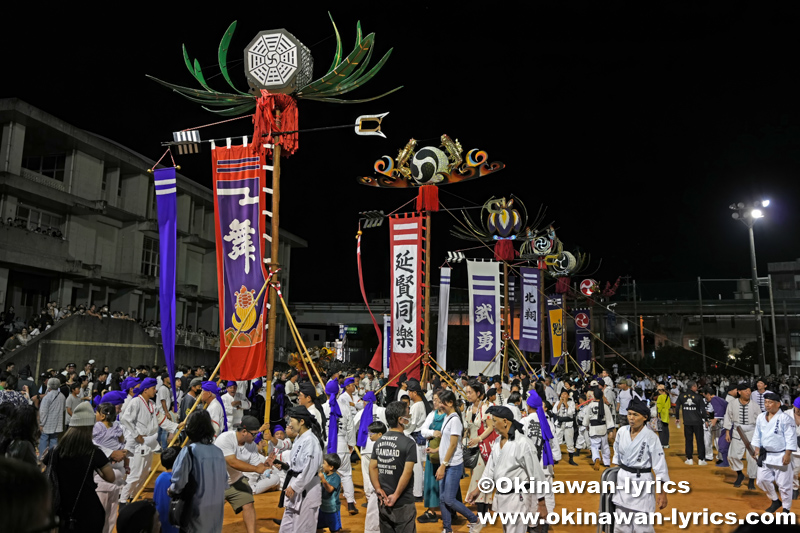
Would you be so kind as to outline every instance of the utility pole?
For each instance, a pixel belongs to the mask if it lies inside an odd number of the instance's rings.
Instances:
[[[780,369],[779,364],[777,342],[777,338],[775,310],[773,294],[773,286],[771,274],[768,274],[768,280],[769,294],[771,313],[771,324],[773,340],[773,347],[775,366],[774,373],[778,374]]]
[[[704,322],[703,307],[701,285],[701,279],[698,275],[698,292],[700,315],[701,344],[702,357],[703,367],[703,373],[706,374],[706,350],[704,328]]]
[[[754,311],[756,322],[756,329],[759,360],[759,370],[761,375],[766,375],[765,349],[763,333],[762,314],[757,269],[752,218],[747,225],[749,234],[750,252],[752,284],[752,289],[754,293],[755,307]]]
[[[640,330],[640,320],[637,324],[637,317],[639,316],[637,310],[637,299],[636,286],[636,282],[637,281],[633,280],[633,299],[634,319],[634,323],[638,325],[635,326],[636,339],[641,335],[643,339],[643,331]],[[643,347],[642,349],[642,355],[643,353]]]

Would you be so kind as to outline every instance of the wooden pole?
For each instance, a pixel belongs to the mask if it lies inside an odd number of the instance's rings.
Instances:
[[[279,293],[281,303],[283,307],[288,324],[291,330],[296,334],[295,338],[299,343],[299,347],[302,352],[309,353],[304,343],[297,327],[290,314],[287,306],[281,294]],[[309,355],[309,361],[320,383],[325,384],[321,378],[315,365]]]
[[[271,238],[271,245],[269,269],[274,272],[279,268],[279,214],[280,192],[280,166],[281,148],[278,135],[273,141],[273,164],[272,197]],[[269,294],[269,306],[266,355],[266,384],[265,421],[269,422],[270,418],[272,383],[274,364],[274,354],[275,350],[277,303],[276,291],[271,290]],[[280,132],[280,110],[275,109],[276,130]]]
[[[425,251],[425,263],[424,267],[425,287],[424,300],[423,323],[423,332],[424,338],[422,363],[423,361],[422,388],[425,391],[428,378],[428,364],[430,349],[430,308],[431,286],[430,274],[431,254],[431,217],[430,212],[426,212]]]
[[[421,360],[422,356],[423,355],[421,355],[417,357],[402,370],[401,371],[398,375],[400,375],[404,373],[415,364],[419,362]],[[387,383],[375,391],[376,395],[390,384],[392,380],[390,379],[391,380],[387,380]]]
[[[265,282],[260,291],[254,300],[254,304],[249,310],[247,314],[238,327],[233,338],[235,340],[240,333],[245,323],[249,318],[250,314],[255,311],[258,302],[267,288],[271,279],[271,275]],[[220,369],[222,364],[233,346],[234,342],[231,342],[223,353],[219,362],[210,376],[208,381],[213,381]],[[153,468],[149,474],[147,479],[135,496],[132,501],[137,501],[149,483],[158,471],[158,468]],[[192,407],[187,411],[186,420],[200,403],[202,395],[198,395]],[[180,432],[176,432],[169,444],[169,447],[173,446],[180,437]],[[188,439],[188,437],[181,446],[185,446]]]
[[[540,330],[542,332],[540,344],[542,367],[546,369],[546,340],[549,336],[547,326],[548,321],[547,321],[544,313],[546,308],[545,305],[546,296],[544,290],[544,272],[543,268],[540,272],[542,286],[542,290],[540,292],[539,304]]]

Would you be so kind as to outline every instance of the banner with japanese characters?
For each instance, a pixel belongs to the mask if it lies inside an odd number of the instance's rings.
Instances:
[[[264,190],[266,183],[264,153],[254,155],[251,148],[242,146],[220,147],[212,148],[213,182],[214,196],[220,331],[220,354],[224,353],[228,346],[233,345],[221,368],[220,375],[223,380],[248,380],[266,375],[266,348],[264,296],[256,303],[256,297],[267,278],[263,250],[265,245],[266,225],[264,211],[267,207]],[[242,326],[237,337],[236,331]]]
[[[391,378],[397,378],[409,364],[420,355],[422,343],[422,295],[421,282],[423,263],[422,259],[423,251],[422,243],[423,217],[417,214],[391,216],[390,221],[392,300],[391,324],[392,322],[390,374]],[[420,364],[415,364],[405,371],[407,377],[420,379]]]
[[[437,344],[435,357],[437,361],[442,368],[446,368],[448,330],[449,320],[449,308],[450,288],[451,268],[443,266],[440,270],[439,295],[439,305],[438,328]]]
[[[573,311],[576,329],[576,342],[577,346],[576,353],[576,359],[585,375],[591,371],[592,351],[591,318],[591,312],[589,308],[578,308]]]
[[[519,347],[522,351],[539,352],[541,348],[539,318],[540,287],[539,289],[540,271],[536,268],[522,267],[520,271],[522,278],[522,298],[521,321]]]
[[[501,349],[502,341],[501,332],[500,295],[500,263],[495,261],[467,261],[468,277],[469,308],[471,313],[469,325],[470,341],[468,374],[474,376],[480,373],[489,376],[500,374],[502,357],[495,357]]]
[[[547,307],[549,322],[549,335],[551,350],[550,364],[554,366],[561,363],[562,354],[564,353],[563,344],[563,337],[564,333],[563,324],[563,320],[562,297],[557,294],[547,298]]]

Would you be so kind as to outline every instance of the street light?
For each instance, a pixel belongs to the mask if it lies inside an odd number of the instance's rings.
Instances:
[[[762,324],[762,316],[756,260],[753,226],[756,220],[765,217],[762,208],[766,208],[770,204],[770,200],[763,200],[752,205],[747,205],[742,202],[730,205],[729,208],[734,211],[732,214],[732,218],[740,221],[748,227],[749,235],[751,267],[752,285],[755,303],[755,315],[757,326],[757,339],[759,362],[759,367],[763,375],[766,371],[765,352]]]

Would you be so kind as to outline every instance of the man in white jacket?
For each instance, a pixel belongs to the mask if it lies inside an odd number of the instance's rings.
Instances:
[[[157,379],[147,377],[139,387],[140,393],[129,402],[120,419],[126,441],[125,448],[133,454],[130,460],[130,473],[127,477],[125,486],[120,493],[120,503],[126,503],[136,495],[146,480],[151,469],[153,452],[157,445],[157,436],[159,427],[170,433],[183,428],[184,423],[175,424],[166,413],[159,415],[157,407],[153,400],[156,394]]]

